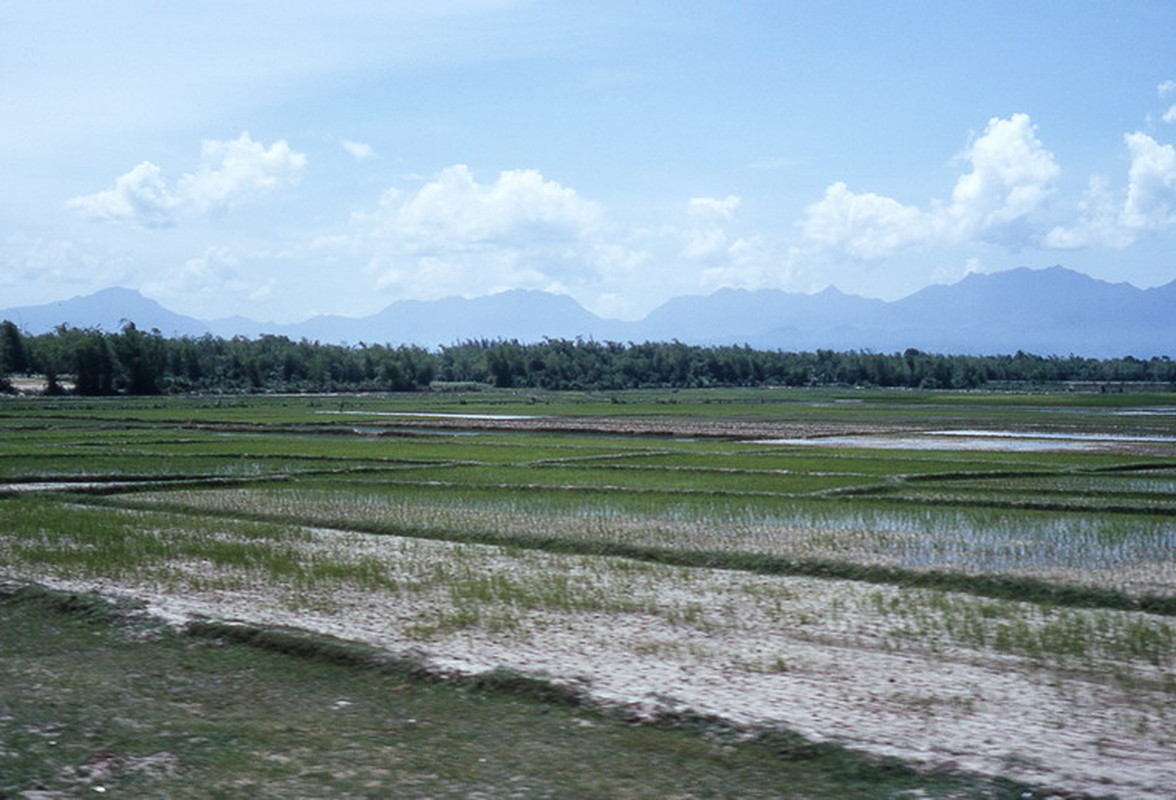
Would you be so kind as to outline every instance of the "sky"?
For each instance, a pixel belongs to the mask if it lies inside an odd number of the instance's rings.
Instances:
[[[52,302],[114,286],[136,289],[173,310],[209,320],[238,314],[265,321],[296,322],[317,314],[370,315],[396,301],[529,289],[568,294],[603,318],[638,319],[670,298],[732,288],[813,292],[828,288],[890,300],[971,274],[1062,265],[1104,280],[1149,288],[1176,280],[1176,7],[1170,0],[900,1],[842,0],[446,0],[224,1],[40,0],[0,4],[0,308]]]

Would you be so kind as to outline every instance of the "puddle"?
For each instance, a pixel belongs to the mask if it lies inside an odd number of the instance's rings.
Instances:
[[[959,450],[1021,452],[1058,451],[1095,451],[1119,444],[1151,444],[1176,445],[1176,437],[1105,434],[1073,434],[980,430],[950,430],[898,436],[878,435],[843,436],[754,440],[754,444],[783,445],[801,445],[874,449]]]
[[[474,420],[530,420],[542,418],[537,415],[484,414],[470,413],[411,412],[328,410],[316,411],[317,414],[402,417],[421,418],[465,419]]]
[[[1176,443],[1176,437],[1162,436],[1132,435],[1097,433],[1055,433],[978,430],[935,431],[930,435],[943,436],[954,436],[976,438],[1004,438],[1018,440],[1035,440],[1089,442],[1161,443],[1170,444]]]
[[[55,491],[65,492],[101,488],[122,488],[141,485],[145,483],[158,484],[165,483],[161,481],[152,481],[148,482],[140,481],[47,481],[0,483],[0,493],[48,492]]]

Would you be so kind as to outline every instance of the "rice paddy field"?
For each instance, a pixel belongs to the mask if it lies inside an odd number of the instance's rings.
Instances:
[[[962,393],[751,389],[552,394],[462,389],[387,396],[6,399],[0,403],[0,579],[133,603],[179,630],[210,622],[251,631],[280,629],[361,644],[457,682],[509,671],[632,721],[708,720],[749,742],[772,732],[903,764],[925,776],[964,775],[974,783],[903,785],[886,793],[830,796],[1001,796],[993,781],[1018,788],[1009,797],[1171,798],[1176,769],[1176,394],[1090,392]],[[826,796],[816,784],[792,783],[776,792],[700,790],[680,796]],[[0,797],[31,787],[4,784],[5,766],[20,751],[0,741]],[[479,796],[560,796],[502,790]]]

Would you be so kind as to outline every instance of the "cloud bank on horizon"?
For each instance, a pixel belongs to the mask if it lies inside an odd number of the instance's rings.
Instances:
[[[265,3],[243,8],[198,3],[176,10],[115,1],[111,15],[80,2],[20,7],[0,34],[1,101],[15,112],[0,138],[0,306],[45,302],[114,285],[136,287],[180,311],[210,318],[237,313],[289,322],[317,313],[368,314],[392,302],[525,288],[567,293],[601,315],[635,319],[672,296],[732,287],[813,291],[827,286],[888,299],[970,272],[1062,263],[1104,279],[1154,286],[1176,278],[1176,52],[1161,43],[1176,26],[1176,6],[1144,2],[1111,9],[1080,3],[1065,12],[1000,2],[967,13],[922,3],[887,5],[779,3],[604,3],[596,13],[523,0],[454,0],[436,4],[307,4],[274,22]],[[181,35],[191,48],[166,46]]]

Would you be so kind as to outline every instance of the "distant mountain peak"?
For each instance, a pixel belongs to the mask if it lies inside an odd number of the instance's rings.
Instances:
[[[40,305],[0,311],[0,317],[10,319],[23,329],[33,334],[49,331],[62,324],[78,328],[96,328],[111,332],[121,329],[126,321],[132,322],[142,330],[158,329],[166,335],[202,335],[209,330],[204,322],[170,311],[156,301],[146,297],[136,290],[122,287],[110,287],[88,295],[76,296],[69,299]]]
[[[478,339],[536,341],[546,338],[583,338],[601,341],[675,341],[700,345],[747,344],[761,349],[800,350],[832,349],[898,353],[910,348],[947,354],[995,354],[1022,351],[1048,355],[1076,354],[1098,357],[1176,355],[1176,281],[1144,291],[1125,283],[1110,283],[1058,265],[1042,269],[1023,267],[992,273],[973,273],[952,284],[936,284],[891,302],[848,294],[831,285],[812,295],[773,289],[720,288],[711,294],[674,297],[637,322],[606,321],[584,309],[573,297],[530,289],[514,289],[474,298],[449,297],[434,301],[402,300],[366,317],[319,316],[296,324],[259,323],[237,317],[207,323],[174,313],[135,290],[117,287],[55,303],[0,311],[0,319],[10,319],[30,333],[46,332],[59,324],[117,330],[128,319],[144,330],[156,328],[166,335],[256,336],[270,334],[325,342],[411,344],[434,347]]]
[[[81,299],[86,298],[94,300],[103,299],[107,299],[140,300],[153,303],[157,302],[144,296],[140,291],[124,287],[112,287],[99,290],[87,296],[77,296],[72,299]]]

